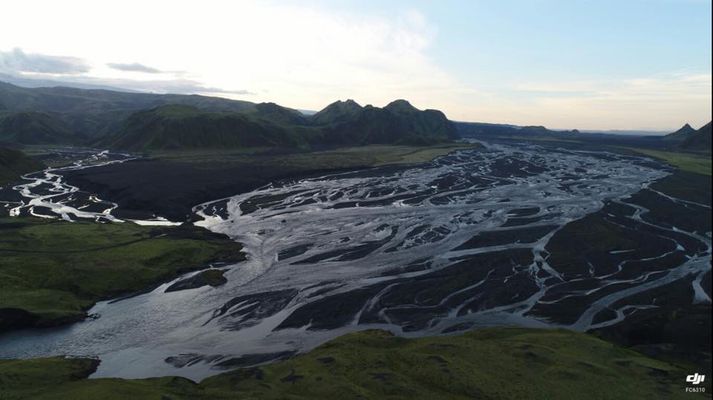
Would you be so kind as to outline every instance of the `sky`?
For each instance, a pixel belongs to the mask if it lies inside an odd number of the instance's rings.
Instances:
[[[557,129],[673,131],[688,122],[696,128],[711,120],[711,0],[585,0],[347,1],[199,1],[47,1],[25,0],[3,3],[0,27],[0,76],[109,86],[140,91],[205,94],[257,102],[271,101],[295,109],[318,110],[337,99],[353,99],[362,104],[381,106],[402,97],[418,107],[441,109],[452,120],[548,126]]]

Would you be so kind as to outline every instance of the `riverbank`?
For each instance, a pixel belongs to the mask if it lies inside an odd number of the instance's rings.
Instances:
[[[109,199],[119,205],[117,216],[131,218],[145,218],[155,214],[176,221],[184,221],[190,218],[191,210],[197,204],[253,190],[272,182],[287,179],[298,179],[342,171],[353,170],[389,165],[403,166],[425,162],[460,149],[477,147],[472,144],[451,143],[431,146],[369,146],[342,148],[308,152],[299,152],[271,149],[232,151],[169,151],[150,153],[144,158],[124,163],[98,167],[65,173],[66,182],[85,191],[98,194],[100,198]]]
[[[284,361],[256,367],[239,369],[211,377],[197,383],[184,378],[172,377],[130,380],[122,379],[87,379],[97,366],[97,360],[54,358],[0,361],[0,388],[5,399],[159,399],[223,399],[246,398],[273,399],[441,399],[608,399],[615,398],[638,399],[688,399],[706,395],[685,392],[685,377],[691,371],[688,365],[662,362],[585,334],[568,331],[509,328],[487,328],[459,335],[408,339],[400,338],[383,331],[365,331],[348,334],[328,342],[309,352]]]
[[[223,236],[189,225],[177,227],[145,227],[130,223],[118,223],[70,222],[22,217],[18,218],[0,218],[0,327],[0,331],[24,328],[54,326],[78,321],[87,317],[87,312],[96,302],[140,291],[171,280],[187,272],[205,268],[212,263],[231,263],[243,260],[242,246]]]

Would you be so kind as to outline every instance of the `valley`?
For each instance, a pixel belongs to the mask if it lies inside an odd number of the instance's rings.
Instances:
[[[679,172],[659,162],[638,156],[553,147],[484,142],[475,148],[457,150],[425,164],[376,166],[281,180],[221,200],[207,201],[193,208],[192,223],[241,243],[248,259],[231,265],[224,272],[227,283],[167,293],[171,280],[148,292],[114,302],[101,302],[87,312],[98,318],[51,330],[10,332],[0,337],[0,353],[3,357],[20,358],[66,354],[99,356],[102,361],[93,377],[185,376],[197,380],[231,368],[248,366],[305,352],[328,340],[351,331],[378,328],[406,337],[452,334],[476,328],[505,325],[590,331],[659,356],[698,362],[710,357],[710,349],[693,357],[690,346],[700,347],[707,337],[705,332],[693,343],[675,334],[644,343],[630,330],[632,321],[654,330],[675,331],[693,320],[711,326],[704,313],[710,312],[710,222],[710,202],[672,195],[666,186],[680,186]],[[102,204],[108,192],[95,197],[67,183],[51,186],[70,191],[59,208],[46,207],[43,215],[68,219],[108,221],[124,218],[121,205],[109,202],[93,211],[86,206]],[[133,160],[88,167],[68,167],[60,176],[139,164],[144,161]],[[15,187],[14,193],[36,196],[43,187],[32,183]],[[29,182],[46,182],[46,173],[27,176]],[[144,222],[164,216],[144,210]],[[665,305],[657,303],[661,289],[669,294]],[[675,311],[684,321],[660,315]],[[661,350],[662,343],[674,344],[674,350]],[[18,213],[38,213],[23,205]]]
[[[526,377],[526,391],[534,398],[552,398],[599,384],[656,398],[673,397],[683,370],[709,371],[711,359],[711,202],[710,123],[697,129],[688,125],[666,136],[636,136],[496,124],[449,121],[439,110],[419,110],[403,99],[380,107],[339,100],[310,115],[274,104],[205,97],[62,88],[23,88],[0,83],[0,389],[14,398],[109,397],[229,398],[237,393],[264,398],[273,396],[324,397],[339,389],[360,398],[380,398],[419,390],[424,397],[520,396],[524,393],[504,385],[504,368]],[[402,367],[422,354],[428,354],[422,371]],[[548,374],[544,387],[529,374],[534,369]],[[444,388],[442,379],[459,380],[459,388]],[[621,378],[624,369],[635,376],[631,383]],[[492,376],[478,360],[500,371]]]

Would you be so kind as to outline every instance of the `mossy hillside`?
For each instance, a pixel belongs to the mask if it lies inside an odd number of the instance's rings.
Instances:
[[[27,173],[43,169],[44,167],[40,162],[26,155],[22,152],[17,150],[0,147],[0,186],[20,179],[20,176]]]
[[[96,370],[99,360],[87,359],[53,357],[27,360],[0,360],[0,397],[4,400],[29,399],[115,399],[119,400],[130,399],[189,399],[196,390],[193,382],[180,378],[163,378],[139,380],[129,380],[111,379],[89,380],[85,378]]]
[[[228,239],[191,226],[163,228],[144,227],[129,223],[100,224],[89,222],[70,222],[25,218],[0,218],[0,311],[0,328],[12,329],[8,310],[27,312],[22,319],[32,326],[46,326],[83,318],[86,310],[97,301],[140,290],[174,278],[182,273],[204,267],[212,262],[242,259],[241,246]]]
[[[459,335],[409,339],[395,337],[384,331],[366,331],[349,334],[331,341],[305,354],[269,365],[232,371],[208,378],[197,384],[185,379],[172,377],[137,380],[105,379],[82,379],[95,369],[87,360],[58,359],[10,360],[0,362],[0,389],[7,399],[125,399],[408,399],[690,399],[705,395],[684,392],[686,367],[655,360],[586,334],[560,330],[541,330],[514,328],[489,328]]]
[[[117,133],[104,140],[101,144],[114,148],[135,151],[149,151],[179,149],[211,149],[265,147],[276,147],[308,149],[312,147],[379,144],[426,145],[449,142],[458,137],[455,127],[442,112],[435,110],[418,110],[404,100],[397,100],[382,108],[367,106],[362,108],[355,104],[348,108],[333,104],[313,118],[307,117],[296,111],[271,103],[257,104],[252,112],[219,112],[202,110],[191,106],[170,104],[134,113],[125,120]]]

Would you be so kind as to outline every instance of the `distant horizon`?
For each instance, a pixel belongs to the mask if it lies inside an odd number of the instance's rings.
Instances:
[[[423,108],[442,109],[452,120],[501,121],[518,125],[538,125],[596,130],[670,130],[687,122],[698,126],[711,120],[711,2],[706,0],[604,0],[593,2],[555,0],[494,2],[485,0],[430,2],[425,0],[381,2],[348,0],[214,1],[208,8],[180,0],[101,2],[78,0],[67,4],[45,0],[30,0],[6,4],[0,31],[0,75],[120,87],[130,90],[212,95],[255,102],[271,101],[298,109],[315,109],[335,98],[353,98],[365,104],[383,104],[394,98],[406,98]]]
[[[582,129],[575,127],[553,127],[541,124],[521,125],[508,122],[497,122],[478,120],[459,120],[448,117],[447,112],[446,115],[451,121],[459,123],[484,123],[497,125],[530,126],[543,126],[549,129],[557,131],[563,131],[576,130],[586,133],[603,133],[627,135],[665,135],[674,132],[687,124],[691,125],[694,129],[698,129],[706,124],[705,123],[697,126],[684,121],[680,126],[673,128],[663,130],[641,129]],[[2,79],[7,77],[0,76],[0,82],[8,83],[17,86],[30,89],[35,88],[66,87],[90,90],[107,90],[131,93],[156,94],[172,94],[209,96],[203,94],[195,93],[183,93],[140,91],[110,86],[105,87],[101,86],[74,84],[70,82],[57,81],[53,82],[37,80],[38,85],[29,85]],[[321,108],[316,110],[301,109],[282,104],[279,105],[296,110],[306,115],[310,115],[318,112],[333,102],[340,101],[353,100],[362,106],[369,105],[353,99],[341,98],[326,104]],[[217,95],[211,95],[208,97],[215,97],[230,100],[251,101],[249,100],[235,99],[229,97]],[[415,104],[411,104],[420,109],[425,109]],[[376,106],[380,107],[384,107],[388,103]],[[390,101],[399,100],[396,97]],[[30,81],[33,79],[26,79]]]

